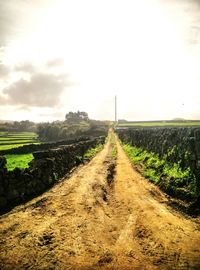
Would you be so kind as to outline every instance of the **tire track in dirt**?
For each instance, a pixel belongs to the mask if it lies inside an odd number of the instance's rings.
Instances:
[[[104,148],[92,161],[76,170],[69,178],[59,183],[47,192],[22,206],[17,207],[7,214],[2,216],[0,222],[0,269],[69,269],[76,270],[114,269],[118,270],[139,269],[200,269],[200,234],[197,223],[166,206],[167,199],[159,189],[145,180],[139,173],[134,170],[114,134],[110,133],[109,138]],[[117,158],[113,157],[113,149],[117,145]]]

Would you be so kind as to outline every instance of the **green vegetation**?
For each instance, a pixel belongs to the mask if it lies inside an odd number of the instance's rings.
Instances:
[[[8,133],[10,134],[6,134],[2,136],[0,134],[0,138],[4,138],[4,137],[8,139],[37,139],[37,134],[32,134],[34,135],[30,134],[28,136],[28,134],[26,135],[22,133],[23,134],[16,134]]]
[[[6,150],[19,147],[24,145],[27,144],[32,144],[32,143],[36,144],[40,143],[37,140],[37,134],[32,132],[0,132],[0,151],[2,150]]]
[[[103,145],[102,144],[98,144],[95,148],[90,148],[84,155],[84,159],[89,160],[90,160],[99,152],[103,149]]]
[[[16,144],[2,145],[0,143],[0,151],[7,150],[20,147],[26,144],[23,144],[25,143],[21,144]]]
[[[110,135],[108,136],[111,136],[110,140],[111,144],[112,151],[111,152],[113,159],[116,159],[117,155],[117,150],[115,136],[113,132],[108,134]]]
[[[37,138],[37,134],[32,132],[14,132],[10,131],[12,132],[0,132],[0,138],[3,139],[3,138],[10,139],[35,139]]]
[[[17,148],[21,146],[34,143],[34,144],[38,144],[37,138],[37,134],[32,132],[0,132],[0,151],[2,150],[6,150],[14,148]],[[31,153],[27,154],[25,154],[15,155],[16,154],[5,155],[5,157],[7,161],[7,166],[6,166],[8,170],[12,170],[16,168],[16,167],[21,168],[26,168],[28,167],[28,163],[33,159],[33,157]]]
[[[135,127],[139,126],[144,127],[163,126],[200,126],[200,121],[151,121],[147,121],[145,122],[121,122],[116,125],[119,127]]]
[[[81,112],[77,111],[79,112],[69,112],[65,117],[66,121],[58,121],[51,123],[44,123],[38,124],[38,128],[37,132],[40,140],[44,141],[48,141],[63,140],[70,139],[82,136],[106,136],[109,128],[110,122],[102,121],[90,120],[86,112]]]
[[[115,160],[117,156],[117,150],[116,146],[113,146],[112,151],[112,156]]]
[[[9,136],[14,136],[18,137],[21,136],[25,136],[25,137],[29,136],[33,137],[38,135],[34,132],[22,132],[8,131],[1,131],[0,134],[0,136],[6,136],[4,135]]]
[[[9,155],[5,155],[6,161],[7,159],[7,164],[6,166],[9,171],[10,169],[10,171],[15,169],[16,167],[21,168],[25,168],[29,167],[28,164],[33,158],[33,155],[31,154],[26,154],[16,155],[13,154]]]
[[[3,123],[0,123],[0,151],[7,150],[20,147],[24,145],[33,144],[40,144],[39,140],[42,141],[53,141],[73,139],[78,137],[87,136],[96,136],[107,135],[108,130],[111,122],[102,121],[90,120],[87,113],[78,111],[79,112],[69,112],[65,117],[66,121],[56,121],[52,123],[44,123],[36,124],[32,122],[27,121]],[[12,170],[16,167],[24,168],[28,166],[28,162],[33,158],[29,155],[9,155],[5,157],[8,158],[8,168]],[[91,149],[86,153],[85,158],[90,159],[99,151],[104,147],[100,145],[95,148],[96,149]],[[32,131],[37,131],[37,135],[35,132]]]
[[[23,141],[32,140],[32,137],[26,138],[28,137],[0,137],[0,143],[7,142],[13,142],[20,141],[18,142]]]
[[[138,164],[142,165],[143,171],[144,176],[148,178],[156,184],[163,184],[162,181],[164,181],[165,189],[175,189],[179,187],[189,186],[188,188],[191,192],[195,192],[194,184],[194,177],[191,173],[190,169],[184,170],[181,169],[179,164],[175,163],[169,163],[165,159],[160,159],[155,153],[149,152],[140,148],[134,147],[128,144],[123,144],[123,147],[126,153],[129,158],[134,164]]]
[[[10,122],[0,122],[0,142],[3,141],[3,137],[11,139],[11,138],[16,139],[20,139],[29,140],[38,139],[41,141],[53,141],[73,139],[78,137],[85,136],[106,136],[109,128],[112,122],[110,121],[98,121],[89,119],[87,112],[76,111],[78,112],[70,112],[65,115],[65,121],[57,121],[50,123],[41,123],[37,124],[29,121],[28,120],[24,121],[16,122],[18,121]]]
[[[0,145],[4,145],[19,144],[29,144],[33,142],[32,140],[17,140],[19,139],[12,141],[7,140],[9,141],[0,141]]]
[[[36,132],[37,128],[37,124],[28,120],[24,120],[26,121],[19,121],[21,122],[16,121],[4,122],[0,122],[0,131],[3,132],[21,132]]]

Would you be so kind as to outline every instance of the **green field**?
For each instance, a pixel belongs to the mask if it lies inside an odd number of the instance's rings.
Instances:
[[[14,148],[20,147],[26,144],[33,144],[31,143],[37,144],[39,143],[37,139],[37,134],[32,132],[0,132],[0,151],[2,150],[6,150]]]
[[[6,137],[8,138],[4,137],[0,137],[0,143],[6,142],[19,141],[23,141],[32,140],[32,138],[22,137],[16,137],[18,138],[14,137]]]
[[[3,145],[0,144],[0,151],[7,150],[20,147],[26,144],[24,143],[22,144],[17,144]],[[33,143],[36,144],[40,144],[38,143]]]
[[[157,121],[147,121],[145,122],[126,122],[118,123],[117,126],[120,127],[138,127],[136,126],[146,127],[163,126],[163,127],[166,126],[200,126],[200,121],[176,121]]]
[[[8,132],[4,131],[2,132],[1,130],[0,135],[0,136],[4,136],[8,137],[13,136],[20,137],[18,136],[33,137],[37,137],[37,134],[33,132]]]
[[[21,144],[28,144],[36,142],[32,140],[21,140],[15,139],[17,140],[9,141],[11,140],[7,141],[1,141],[0,139],[0,145],[9,145],[16,144],[14,145]]]
[[[0,150],[6,150],[21,147],[21,146],[34,143],[34,144],[38,144],[40,143],[37,139],[37,134],[32,132],[0,132]],[[7,165],[6,166],[8,170],[12,170],[17,167],[20,168],[26,168],[28,167],[28,163],[33,159],[33,155],[30,153],[28,154],[23,154],[19,155],[13,154],[5,155],[7,161]]]

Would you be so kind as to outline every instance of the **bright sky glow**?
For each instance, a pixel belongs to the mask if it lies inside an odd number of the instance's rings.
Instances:
[[[125,0],[56,0],[28,1],[16,0],[19,2],[18,9],[8,0],[7,4],[1,6],[6,9],[7,18],[14,16],[13,22],[8,24],[7,32],[2,29],[0,33],[4,34],[5,43],[0,44],[2,59],[2,66],[6,66],[9,72],[0,73],[1,84],[0,89],[0,119],[28,119],[36,121],[63,119],[66,112],[73,110],[83,110],[88,112],[91,118],[102,119],[114,119],[114,94],[118,95],[119,118],[131,120],[171,119],[179,117],[190,119],[200,119],[200,45],[199,41],[200,33],[200,6],[197,1],[181,0],[168,1],[160,0],[139,1]],[[55,104],[46,102],[36,104],[35,100],[45,98],[49,101],[47,97],[49,83],[42,83],[49,78],[54,83],[59,99],[55,99]],[[18,90],[21,95],[30,95],[26,103],[26,98],[14,97],[19,86],[25,92]],[[41,82],[41,91],[37,92],[35,86]],[[50,88],[49,95],[55,90]],[[22,65],[21,70],[15,67]],[[19,83],[22,77],[25,81]],[[36,98],[31,91],[35,91]]]

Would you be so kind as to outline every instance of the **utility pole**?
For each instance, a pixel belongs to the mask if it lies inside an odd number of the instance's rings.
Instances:
[[[117,123],[117,96],[115,94],[115,126]]]

